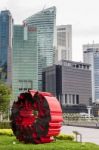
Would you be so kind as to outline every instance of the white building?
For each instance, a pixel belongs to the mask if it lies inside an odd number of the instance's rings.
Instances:
[[[61,26],[57,26],[57,35],[56,42],[57,40],[57,45],[56,48],[57,46],[56,51],[56,61],[65,60],[72,60],[72,26],[70,25],[59,25]]]
[[[91,73],[92,87],[92,102],[95,103],[99,103],[99,44],[86,44],[88,45],[83,45],[83,53],[84,63],[88,63],[91,64]]]

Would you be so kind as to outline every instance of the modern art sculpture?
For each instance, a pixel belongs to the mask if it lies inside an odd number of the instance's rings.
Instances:
[[[57,135],[59,134],[63,119],[62,116],[62,112],[60,104],[56,98],[51,94],[46,92],[42,92],[31,90],[27,91],[29,92],[22,93],[19,95],[18,100],[13,103],[11,115],[11,124],[14,134],[19,141],[22,141],[26,143],[37,143],[35,144],[43,143],[47,143],[53,141],[53,139],[52,137]]]

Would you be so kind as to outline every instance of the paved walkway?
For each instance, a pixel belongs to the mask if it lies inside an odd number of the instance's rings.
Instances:
[[[61,133],[70,134],[74,132],[72,131],[77,131],[82,134],[82,142],[91,142],[99,145],[99,129],[87,128],[82,127],[68,126],[62,126],[61,131]]]

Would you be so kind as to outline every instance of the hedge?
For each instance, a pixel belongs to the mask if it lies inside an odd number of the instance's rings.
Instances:
[[[74,136],[72,135],[60,134],[54,137],[55,139],[64,140],[68,140],[73,141],[74,140]]]
[[[0,129],[0,135],[14,136],[12,135],[14,135],[12,129]]]

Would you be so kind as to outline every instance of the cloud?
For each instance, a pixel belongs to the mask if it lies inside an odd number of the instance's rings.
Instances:
[[[17,1],[13,0],[8,0],[6,6],[7,4],[7,7],[12,13],[14,19],[16,23],[20,23],[26,18],[41,10],[45,7],[46,7],[46,3],[48,7],[48,4],[49,0],[18,0]],[[52,0],[50,0],[50,1],[54,1]]]
[[[0,0],[0,10],[3,10],[7,8],[6,3],[7,5],[8,0]]]
[[[33,3],[33,0],[17,0],[15,3],[15,0],[8,0],[6,6],[7,4],[7,8],[10,10],[15,21],[15,23],[20,23],[26,18],[31,15],[40,10],[40,5],[39,7],[40,3],[36,3],[35,4],[35,0]],[[37,0],[36,0],[36,2],[39,1]]]
[[[73,49],[76,50],[81,57],[81,53],[79,54],[80,50],[81,48],[82,50],[82,45],[88,43],[88,42],[91,43],[94,39],[94,41],[99,43],[99,22],[98,18],[99,10],[99,0],[0,0],[0,9],[9,9],[11,12],[15,23],[22,23],[23,20],[37,12],[45,8],[55,5],[57,8],[57,14],[56,16],[57,24],[72,24],[73,32]],[[75,59],[76,57],[76,53],[74,52],[75,54]]]
[[[83,28],[83,24],[81,27],[81,25],[77,28],[76,26],[73,31],[74,36],[78,37],[76,36],[83,37],[99,37],[99,26],[98,25],[94,26],[85,27],[85,25]]]

